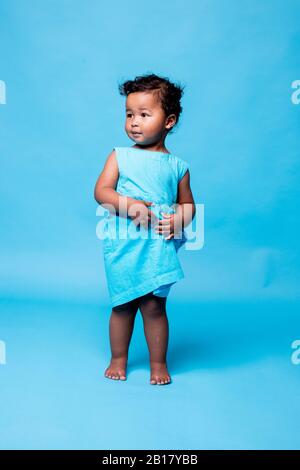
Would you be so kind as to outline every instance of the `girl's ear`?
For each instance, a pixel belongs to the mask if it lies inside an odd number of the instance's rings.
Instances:
[[[168,124],[167,123],[166,128],[170,130],[176,123],[176,115],[174,114],[172,114],[168,116],[167,120]]]

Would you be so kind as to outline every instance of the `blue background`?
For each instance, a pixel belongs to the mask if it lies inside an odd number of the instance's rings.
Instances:
[[[0,339],[6,343],[7,364],[0,366],[0,448],[144,449],[299,448],[299,402],[300,366],[291,363],[291,342],[300,337],[299,303],[299,140],[300,106],[292,98],[292,82],[300,78],[300,6],[297,0],[246,0],[142,1],[136,4],[90,0],[2,0],[0,4],[0,79],[6,84],[6,104],[0,104],[1,212],[0,251]],[[168,149],[190,163],[191,183],[196,203],[205,205],[205,241],[202,250],[179,252],[186,278],[173,286],[167,303],[170,331],[168,362],[173,383],[167,386],[150,386],[148,354],[141,318],[138,314],[129,356],[127,382],[108,380],[103,375],[110,358],[108,330],[110,307],[102,257],[102,242],[96,237],[97,205],[93,197],[94,184],[112,147],[133,145],[124,131],[125,99],[118,94],[118,83],[150,71],[186,85],[183,101],[183,112],[176,132],[165,141]]]

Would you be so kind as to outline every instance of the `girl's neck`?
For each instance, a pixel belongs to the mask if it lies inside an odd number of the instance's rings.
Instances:
[[[148,145],[142,146],[144,145],[139,145],[135,144],[132,148],[136,148],[142,150],[147,150],[156,152],[169,153],[171,153],[166,148],[165,146],[161,147],[161,146]]]

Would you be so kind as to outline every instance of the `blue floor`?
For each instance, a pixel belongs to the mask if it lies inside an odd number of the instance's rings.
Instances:
[[[103,377],[110,358],[108,327],[110,312],[108,305],[34,301],[1,300],[0,339],[6,343],[7,365],[0,365],[0,388],[0,449],[256,449],[299,449],[300,413],[299,401],[300,379],[300,367],[291,363],[291,342],[300,337],[299,302],[272,301],[182,304],[170,299],[167,304],[170,329],[168,363],[173,382],[167,386],[149,385],[148,350],[144,336],[141,315],[137,316],[130,351],[127,381],[114,381]]]

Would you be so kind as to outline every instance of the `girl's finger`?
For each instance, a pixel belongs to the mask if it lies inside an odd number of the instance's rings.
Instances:
[[[175,235],[173,233],[171,234],[167,237],[166,236],[166,240],[170,239]]]
[[[156,226],[155,231],[159,233],[164,233],[168,232],[168,234],[171,230],[171,226],[166,226],[162,227],[157,227]]]
[[[169,236],[170,235],[170,231],[168,230],[160,232],[162,236],[163,235],[165,237]]]
[[[162,220],[164,219],[159,219],[157,223],[159,226],[165,226],[170,225],[170,220],[168,219]]]

